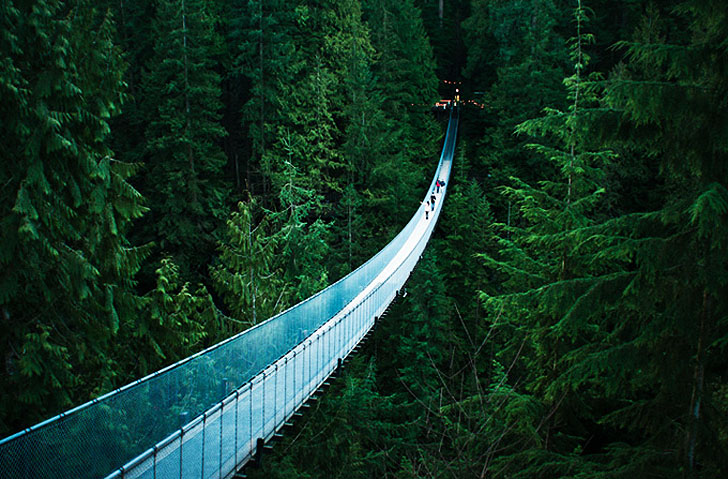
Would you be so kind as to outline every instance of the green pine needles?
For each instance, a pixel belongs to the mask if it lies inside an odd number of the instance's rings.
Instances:
[[[720,420],[723,374],[717,370],[726,333],[725,310],[726,261],[725,240],[726,201],[723,168],[714,159],[725,154],[724,141],[707,132],[723,122],[719,106],[725,80],[698,58],[715,57],[723,47],[710,36],[718,34],[705,9],[692,5],[675,10],[678,20],[687,23],[693,34],[678,44],[666,44],[659,32],[661,21],[653,8],[635,42],[619,44],[627,49],[629,63],[607,81],[582,75],[588,59],[583,51],[592,39],[583,33],[584,9],[576,9],[577,37],[571,42],[576,74],[566,80],[571,106],[567,112],[548,108],[543,117],[520,124],[518,133],[540,136],[548,141],[530,147],[554,163],[560,175],[533,186],[518,180],[503,192],[519,207],[520,219],[515,226],[502,225],[499,254],[485,256],[488,265],[500,272],[510,293],[482,298],[493,317],[505,318],[512,336],[504,345],[502,364],[516,364],[508,380],[518,380],[539,406],[524,420],[539,424],[536,443],[513,446],[493,463],[493,472],[521,477],[626,477],[653,474],[660,477],[713,477],[725,468],[722,442],[713,439],[725,428]],[[654,202],[655,210],[616,215],[606,202],[610,171],[621,161],[611,152],[618,149],[632,161],[659,161],[663,197]],[[613,150],[592,150],[594,146],[610,146]],[[520,401],[517,394],[507,401]],[[606,132],[604,125],[617,126]]]
[[[2,430],[7,431],[88,398],[89,390],[104,390],[112,384],[116,366],[113,360],[116,337],[135,323],[140,301],[134,290],[134,277],[148,253],[148,248],[131,246],[125,237],[131,222],[145,212],[141,195],[128,181],[138,168],[116,160],[104,141],[109,132],[109,118],[118,112],[123,99],[122,66],[113,39],[112,17],[85,1],[64,2],[45,1],[35,7],[8,1],[3,4],[0,129],[4,142],[0,164],[2,195],[0,254],[0,309],[7,326],[1,329],[6,371],[1,380],[3,391],[20,391],[16,396],[2,395]]]

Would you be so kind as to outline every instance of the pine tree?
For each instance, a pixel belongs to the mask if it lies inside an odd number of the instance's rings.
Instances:
[[[507,183],[512,175],[531,183],[542,177],[550,176],[551,164],[524,148],[527,139],[512,134],[516,126],[527,119],[537,117],[545,107],[564,109],[566,105],[561,83],[568,70],[568,52],[566,48],[566,38],[562,32],[563,12],[571,8],[571,2],[556,0],[524,0],[512,2],[491,2],[478,0],[473,3],[471,15],[463,24],[469,44],[468,61],[464,74],[474,90],[482,92],[478,99],[484,106],[484,110],[476,110],[470,122],[474,128],[482,128],[484,134],[470,146],[474,148],[473,164],[479,176],[488,175],[481,180],[487,192],[494,191],[499,186]],[[491,195],[490,199],[499,217],[507,217],[511,205],[503,196]]]
[[[123,99],[122,66],[118,49],[113,42],[113,23],[109,14],[84,1],[63,2],[50,0],[29,5],[11,1],[2,3],[1,71],[0,76],[0,131],[4,140],[0,170],[2,202],[0,244],[0,308],[6,325],[1,331],[7,374],[3,374],[0,427],[5,433],[37,421],[68,406],[89,399],[92,393],[110,389],[113,384],[113,352],[117,334],[135,323],[141,300],[134,294],[134,276],[145,256],[144,248],[132,248],[126,239],[130,221],[143,215],[142,197],[128,182],[136,167],[116,160],[106,144],[110,117],[118,112]]]
[[[460,153],[454,161],[454,170],[451,175],[448,189],[447,206],[443,209],[441,222],[437,229],[442,232],[443,240],[437,239],[437,246],[443,249],[441,255],[442,273],[447,279],[449,297],[455,298],[463,317],[479,322],[480,306],[475,294],[478,289],[486,289],[484,285],[490,281],[480,263],[476,258],[479,253],[490,250],[495,245],[487,243],[492,237],[490,227],[494,220],[487,200],[481,186],[474,180],[466,178],[471,166],[463,152],[462,141],[459,141]]]
[[[232,317],[241,322],[244,327],[252,326],[270,317],[284,309],[289,304],[280,302],[286,290],[285,285],[281,283],[281,277],[275,257],[276,249],[276,237],[271,235],[270,215],[259,207],[254,199],[246,203],[239,202],[237,212],[232,213],[227,223],[227,229],[219,246],[219,264],[211,268],[211,274],[216,290],[220,292]]]
[[[661,21],[657,9],[651,8],[634,41],[621,43],[627,50],[626,65],[620,66],[607,84],[602,107],[584,109],[595,84],[579,81],[579,65],[586,65],[579,34],[574,52],[577,75],[570,80],[572,109],[565,114],[552,110],[542,119],[523,123],[520,131],[550,133],[561,139],[562,148],[537,147],[558,161],[561,182],[547,181],[539,189],[524,185],[508,191],[520,204],[528,229],[512,228],[502,243],[505,260],[497,263],[517,293],[487,300],[495,317],[511,318],[512,341],[501,357],[508,363],[521,364],[509,374],[520,378],[539,412],[528,415],[538,434],[523,437],[522,445],[494,460],[494,472],[509,473],[516,464],[521,474],[568,474],[595,477],[627,477],[649,473],[664,477],[716,477],[725,471],[725,421],[721,418],[724,385],[722,349],[726,335],[725,306],[720,290],[725,287],[725,167],[717,159],[725,155],[725,140],[707,133],[726,121],[719,107],[726,86],[722,68],[703,60],[724,55],[719,39],[726,33],[702,6],[686,2],[673,11],[669,22]],[[611,154],[583,154],[590,141],[618,149],[634,161],[659,163],[650,211],[632,211],[611,218],[595,200],[602,173],[598,165]],[[669,44],[660,33],[665,26],[674,28]]]
[[[646,162],[658,161],[662,196],[653,211],[632,213],[617,219],[610,225],[624,240],[602,242],[606,256],[630,258],[634,269],[618,312],[635,319],[630,328],[631,352],[626,358],[640,369],[627,383],[639,400],[608,415],[609,422],[632,432],[638,423],[644,438],[639,449],[615,448],[637,465],[650,461],[689,477],[714,477],[725,474],[727,442],[720,436],[726,425],[723,404],[725,384],[726,305],[726,216],[728,201],[725,136],[714,134],[728,124],[723,104],[728,86],[725,67],[726,39],[725,9],[716,2],[683,2],[679,3],[664,20],[657,8],[650,8],[633,41],[619,43],[626,49],[627,63],[607,86],[607,103],[617,114],[604,130],[617,126],[614,135],[607,133],[606,138]]]
[[[109,136],[110,144],[119,159],[132,163],[143,162],[146,145],[144,134],[149,119],[144,110],[143,80],[147,72],[147,68],[154,53],[154,45],[155,37],[152,32],[152,28],[157,2],[148,2],[104,0],[101,3],[112,12],[116,27],[116,42],[123,51],[123,58],[126,66],[123,79],[126,85],[124,107],[119,114],[110,119],[111,131]],[[138,183],[140,178],[135,178],[134,183]]]
[[[192,272],[203,276],[214,250],[214,233],[226,214],[225,199],[229,191],[221,174],[226,160],[218,142],[225,134],[220,124],[220,78],[215,68],[222,41],[215,29],[217,19],[208,0],[164,0],[159,3],[154,22],[155,43],[154,52],[144,84],[143,92],[147,117],[144,192],[149,199],[151,210],[144,224],[145,238],[156,241],[160,250],[169,255],[182,267],[184,278]]]
[[[592,426],[601,420],[592,403],[605,400],[607,390],[618,387],[619,377],[609,377],[602,365],[599,380],[583,369],[576,373],[590,355],[607,353],[611,334],[618,331],[610,314],[601,306],[627,285],[620,261],[600,261],[600,247],[589,239],[603,218],[601,208],[605,167],[613,160],[614,154],[591,143],[588,124],[600,115],[598,76],[584,76],[584,70],[588,62],[586,48],[593,38],[585,32],[586,10],[579,4],[575,12],[576,34],[571,41],[571,56],[575,73],[564,81],[568,91],[569,109],[546,108],[542,117],[526,121],[517,127],[517,132],[542,139],[529,147],[550,162],[555,173],[532,185],[514,177],[514,186],[504,188],[504,193],[518,208],[521,219],[516,226],[501,225],[498,255],[486,256],[488,264],[502,275],[507,293],[494,297],[482,292],[491,323],[504,337],[497,361],[490,369],[495,388],[487,391],[485,398],[492,405],[494,421],[488,427],[502,430],[486,448],[503,447],[502,453],[489,457],[489,473],[527,477],[534,475],[557,476],[567,469],[572,474],[598,473],[601,459],[594,456],[580,458],[589,436],[606,434]],[[513,412],[526,409],[518,427],[509,425],[515,418]]]
[[[467,17],[471,4],[471,0],[415,0],[415,6],[421,11],[421,15],[437,61],[437,77],[441,79],[455,80],[459,78],[462,69],[465,64],[465,57],[467,50],[467,46],[460,23]]]
[[[331,68],[342,81],[335,89],[334,104],[339,104],[334,113],[341,128],[341,141],[342,171],[336,179],[337,200],[333,206],[334,223],[342,226],[333,230],[333,243],[341,246],[333,252],[332,267],[338,268],[337,276],[343,276],[368,259],[382,246],[386,237],[372,232],[377,227],[371,224],[380,221],[376,186],[372,182],[373,172],[381,165],[391,160],[391,123],[382,111],[383,97],[372,70],[375,53],[369,37],[369,29],[362,19],[361,9],[358,1],[346,2],[337,2],[334,12],[333,33],[325,45],[326,57],[332,59]]]
[[[411,398],[433,409],[442,392],[442,377],[445,373],[450,351],[452,347],[449,317],[450,308],[436,254],[429,248],[424,254],[421,262],[413,273],[412,286],[404,300],[403,308],[405,312],[402,319],[406,327],[399,328],[387,341],[397,352],[397,362],[400,366],[392,365],[400,378],[407,384],[407,388],[414,397]],[[383,360],[383,365],[387,365],[387,361]]]
[[[270,191],[271,164],[263,161],[267,149],[275,140],[277,128],[284,116],[285,87],[292,83],[299,70],[303,68],[299,52],[292,38],[296,29],[297,9],[291,7],[291,2],[250,0],[232,1],[228,15],[229,28],[228,41],[233,58],[231,75],[240,82],[245,81],[247,85],[241,113],[241,119],[249,152],[244,172],[236,159],[236,176],[243,177],[252,194],[263,195],[267,206],[275,193]]]
[[[224,331],[228,321],[220,314],[205,286],[198,284],[194,286],[188,282],[183,282],[180,275],[180,268],[168,258],[163,258],[156,272],[156,287],[144,294],[141,318],[125,335],[126,342],[124,361],[119,361],[118,376],[128,382],[151,373],[199,351],[205,347],[230,336],[229,331]]]
[[[281,187],[279,195],[280,209],[272,214],[277,246],[276,253],[278,265],[282,272],[282,283],[289,289],[284,296],[286,299],[283,304],[287,307],[306,298],[319,291],[328,285],[328,271],[324,260],[329,250],[328,239],[330,225],[319,217],[321,209],[321,196],[314,190],[306,186],[310,180],[308,176],[304,177],[294,163],[296,152],[292,146],[288,151],[288,157],[284,164],[285,169],[281,177],[285,176],[287,180]],[[291,145],[291,136],[283,139],[285,145]]]
[[[377,53],[371,68],[377,80],[382,97],[381,108],[388,118],[386,142],[374,158],[370,178],[366,181],[370,192],[368,199],[376,216],[385,220],[374,226],[373,237],[389,238],[396,234],[417,205],[420,190],[429,182],[431,173],[429,160],[438,154],[438,143],[442,130],[430,113],[431,106],[437,99],[437,81],[432,49],[427,37],[420,13],[411,0],[398,1],[386,0],[367,0],[363,2],[364,18],[371,31],[371,42]]]

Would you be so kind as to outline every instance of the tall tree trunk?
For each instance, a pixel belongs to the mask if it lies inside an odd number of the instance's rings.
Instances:
[[[259,24],[259,76],[260,113],[259,122],[260,160],[262,165],[265,152],[265,135],[264,131],[265,119],[265,110],[264,108],[265,94],[264,90],[265,86],[264,63],[264,41],[263,18],[263,0],[259,0],[258,20]],[[263,183],[263,189],[264,196],[266,191],[266,180]]]
[[[237,152],[234,155],[235,174],[236,176],[236,187],[237,191],[241,191],[240,169],[239,166],[239,156]]]
[[[581,32],[582,12],[581,0],[578,0],[576,15],[577,15],[577,58],[575,68],[575,92],[572,115],[575,119],[578,112],[580,81],[580,74],[583,67],[582,46]],[[575,162],[577,134],[575,122],[570,128],[571,132],[571,137],[569,140],[569,168],[567,180],[567,187],[566,206],[570,205],[572,197],[573,181],[572,169]],[[566,260],[569,255],[569,251],[563,250],[561,258],[561,266],[560,279],[566,279],[566,274],[567,264]],[[569,221],[568,227],[572,226]]]
[[[692,477],[694,470],[694,459],[697,440],[698,427],[700,419],[700,409],[704,386],[704,375],[703,352],[704,339],[706,324],[706,320],[709,313],[710,299],[707,291],[704,289],[700,321],[699,332],[696,350],[696,362],[694,372],[693,383],[689,413],[690,423],[687,429],[686,446],[687,444],[687,472],[686,477]]]
[[[256,309],[257,289],[256,279],[254,274],[253,263],[253,251],[252,228],[251,224],[252,222],[252,211],[248,223],[248,254],[250,255],[249,266],[249,272],[252,296],[252,311],[253,319],[252,323],[253,325],[257,324],[257,313]]]
[[[186,118],[185,127],[185,136],[191,135],[190,114],[189,81],[189,71],[187,45],[186,15],[185,6],[185,1],[182,0],[182,22],[183,44],[183,57],[184,79],[185,114]],[[191,143],[188,138],[187,145],[187,154],[191,176],[191,184],[194,186],[191,188],[193,204],[197,202],[196,188],[194,187],[195,179],[195,166]]]
[[[348,211],[348,257],[349,269],[353,268],[352,257],[352,201],[350,197],[347,205]]]

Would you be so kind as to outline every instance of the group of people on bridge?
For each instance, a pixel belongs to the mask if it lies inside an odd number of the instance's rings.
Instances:
[[[437,179],[432,191],[429,199],[425,200],[422,204],[426,207],[424,209],[425,215],[425,219],[429,221],[429,214],[432,210],[434,215],[435,203],[436,199],[440,197],[441,193],[441,187],[444,191],[445,182],[443,180]]]

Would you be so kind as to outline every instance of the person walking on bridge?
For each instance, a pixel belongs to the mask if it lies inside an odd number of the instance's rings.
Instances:
[[[423,204],[425,208],[424,210],[425,212],[425,219],[428,220],[429,218],[430,205],[429,201],[423,201],[422,205]]]

